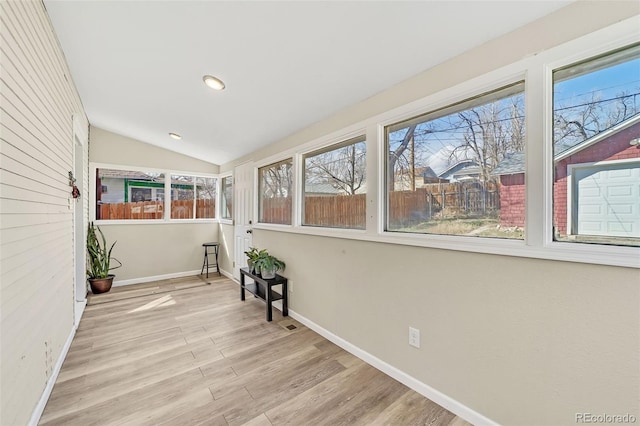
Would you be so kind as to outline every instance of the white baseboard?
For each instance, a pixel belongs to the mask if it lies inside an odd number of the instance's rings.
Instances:
[[[144,283],[152,281],[167,279],[184,277],[188,276],[199,275],[202,270],[194,270],[190,271],[186,271],[168,274],[144,277],[118,281],[114,280],[113,286],[123,286],[135,284]]]
[[[87,299],[85,298],[84,300],[80,301],[75,300],[74,311],[74,326],[76,330],[79,325],[80,320],[83,314],[87,304]]]
[[[64,361],[65,360],[71,345],[77,329],[78,328],[74,325],[64,345],[52,372],[52,373],[48,380],[41,396],[33,412],[28,424],[30,426],[37,426],[43,413],[54,386]]]
[[[306,326],[365,362],[400,382],[460,417],[473,424],[478,426],[483,425],[499,425],[497,423],[428,385],[422,382],[391,365],[385,362],[336,335],[303,316],[289,309],[290,316]]]
[[[228,271],[221,269],[220,270],[221,274],[232,280],[236,281],[238,281],[234,278],[233,273],[229,273]]]

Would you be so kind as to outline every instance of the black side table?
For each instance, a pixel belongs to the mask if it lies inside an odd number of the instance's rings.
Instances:
[[[206,276],[208,279],[209,269],[215,266],[218,274],[221,275],[219,268],[218,261],[219,243],[215,242],[208,242],[201,245],[204,247],[204,254],[203,263],[201,271],[201,274],[203,274],[206,267],[207,272]],[[209,261],[209,251],[208,251],[210,247],[214,248],[215,260],[215,264],[210,264]]]
[[[253,273],[247,268],[240,268],[241,275],[240,278],[240,290],[241,300],[245,301],[245,289],[259,298],[266,302],[266,321],[272,321],[272,303],[276,300],[282,300],[282,316],[288,316],[287,278],[276,274],[276,277],[272,279],[265,279],[260,276]],[[245,276],[254,280],[256,284],[245,284]],[[281,285],[281,294],[271,288],[277,285]]]

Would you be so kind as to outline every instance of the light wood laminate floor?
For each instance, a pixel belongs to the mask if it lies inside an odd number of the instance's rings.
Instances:
[[[89,302],[40,422],[41,425],[349,425],[464,425],[468,423],[348,353],[304,326],[274,310],[274,322],[265,322],[265,303],[250,296],[244,303],[240,301],[238,284],[226,278],[210,276],[209,281],[197,276],[115,288],[108,294],[90,296]]]

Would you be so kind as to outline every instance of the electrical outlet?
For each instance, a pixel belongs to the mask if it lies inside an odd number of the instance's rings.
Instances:
[[[412,327],[409,327],[409,345],[418,348],[420,348],[420,330]]]
[[[290,280],[288,280],[287,284],[289,293],[293,293],[293,282]]]

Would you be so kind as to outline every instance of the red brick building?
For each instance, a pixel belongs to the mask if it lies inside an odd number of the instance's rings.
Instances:
[[[554,193],[554,221],[555,233],[560,236],[577,234],[632,237],[640,237],[640,116],[636,116],[575,146],[563,150],[555,154]],[[492,174],[500,177],[500,222],[502,226],[525,227],[525,168],[524,153],[514,153],[500,163]]]

